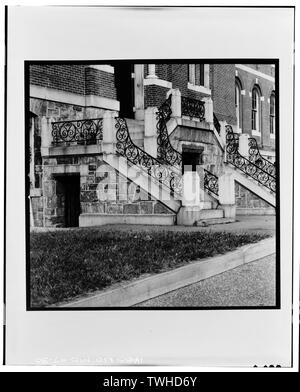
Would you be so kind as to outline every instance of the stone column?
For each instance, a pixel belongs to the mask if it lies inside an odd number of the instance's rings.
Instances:
[[[196,172],[186,172],[183,176],[183,194],[182,205],[184,206],[195,207],[199,207],[201,206],[201,202],[200,189],[201,191],[200,182],[200,178],[198,173]]]
[[[158,78],[155,72],[155,64],[148,64],[148,74],[146,78],[149,79]]]
[[[186,172],[183,176],[183,187],[182,206],[179,211],[177,215],[177,224],[191,226],[195,224],[201,217],[201,211],[203,208],[203,193],[201,183],[203,181],[201,173],[193,172]]]
[[[179,89],[170,89],[167,94],[167,98],[171,95],[172,95],[171,102],[171,108],[172,112],[171,117],[181,117],[181,93]]]
[[[219,188],[219,202],[221,206],[221,207],[224,211],[224,217],[227,218],[235,218],[236,214],[235,193],[235,184],[233,176],[231,173],[226,173],[226,171],[223,175],[219,176],[218,182]]]
[[[52,143],[52,126],[51,124],[56,120],[52,118],[46,118],[44,115],[41,119],[41,156],[45,156],[49,155],[49,147],[51,147]]]
[[[224,144],[225,146],[226,144],[226,128],[227,122],[225,121],[219,121],[220,125],[220,137],[221,139]]]
[[[156,107],[148,107],[145,111],[145,128],[144,147],[145,151],[149,154],[155,158],[157,157],[157,127],[156,129],[157,122],[157,118],[156,118],[158,110]]]
[[[239,152],[243,157],[248,158],[249,154],[249,135],[244,133],[239,136]]]
[[[213,124],[213,102],[211,98],[212,97],[207,97],[203,98],[203,100],[205,103],[205,121],[209,123],[210,125],[210,129],[213,129],[214,125]]]
[[[104,115],[103,116],[103,153],[110,154],[115,154],[116,134],[117,130],[115,126],[116,122],[115,118],[116,116],[116,112],[110,111],[105,111]]]

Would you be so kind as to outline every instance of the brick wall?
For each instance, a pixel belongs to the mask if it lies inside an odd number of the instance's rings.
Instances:
[[[144,105],[145,109],[148,107],[159,107],[166,99],[166,95],[169,89],[168,88],[154,85],[146,85],[144,89]]]
[[[235,125],[236,123],[235,100],[235,64],[212,64],[210,68],[210,84],[212,92],[212,97],[214,105],[214,112],[219,120],[226,120],[228,124]]]
[[[243,64],[246,66],[251,68],[255,70],[274,77],[275,75],[275,67],[274,67],[270,64]]]
[[[205,96],[200,92],[198,92],[188,88],[188,64],[156,64],[156,75],[158,78],[172,83],[172,88],[176,89],[180,89],[182,96],[200,100]],[[152,106],[159,106],[166,98],[166,94],[169,89],[164,87],[152,85],[145,86],[145,107]],[[145,64],[144,71],[145,78],[148,74],[148,64]],[[196,82],[200,80],[199,72],[196,72]],[[196,70],[198,69],[196,66]]]
[[[67,92],[83,95],[95,95],[105,97],[105,98],[116,99],[116,92],[114,80],[114,74],[83,65],[30,65],[30,84],[56,89]]]
[[[30,84],[62,90],[68,92],[84,95],[85,91],[85,65],[30,65]]]
[[[275,148],[275,140],[270,138],[270,126],[269,121],[270,105],[269,100],[271,93],[275,88],[275,86],[273,82],[243,70],[237,68],[238,77],[241,83],[243,91],[244,89],[246,94],[241,96],[242,112],[242,131],[251,134],[252,127],[251,121],[252,103],[252,98],[250,95],[255,84],[259,86],[263,100],[261,103],[261,136],[255,136],[259,144],[265,148]],[[247,64],[251,68],[264,73],[271,75],[274,73],[274,68],[267,64],[259,65]]]
[[[116,90],[114,80],[114,74],[107,72],[88,67],[85,70],[85,95],[96,95],[112,99],[117,99]]]
[[[203,98],[203,94],[201,94],[201,93],[188,88],[188,68],[189,68],[188,64],[172,64],[172,78],[173,88],[179,88],[181,92],[182,96],[195,99],[200,100]],[[197,71],[196,73],[196,80],[199,79],[199,74],[197,78]],[[197,69],[199,67],[196,67],[196,71]]]
[[[159,78],[167,81],[172,82],[172,64],[157,64],[156,67],[156,74]],[[147,68],[149,67],[144,67]]]

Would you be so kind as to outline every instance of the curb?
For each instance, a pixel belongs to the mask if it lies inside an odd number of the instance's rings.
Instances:
[[[55,306],[61,308],[70,307],[74,308],[87,307],[128,307],[169,292],[205,279],[245,264],[273,254],[275,253],[275,236],[250,245],[246,245],[236,250],[223,255],[208,258],[192,262],[176,269],[151,276],[137,279],[128,283],[119,284],[116,288],[109,288],[91,296]]]

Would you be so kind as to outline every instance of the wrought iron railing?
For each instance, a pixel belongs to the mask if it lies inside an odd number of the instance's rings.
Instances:
[[[156,126],[157,130],[157,156],[158,160],[166,164],[174,166],[181,166],[182,160],[182,155],[178,150],[174,149],[170,141],[168,132],[167,127],[167,122],[170,120],[172,112],[171,107],[171,102],[172,96],[170,95],[163,103],[158,109],[156,116],[157,122]]]
[[[52,135],[53,139],[52,144],[55,145],[85,145],[98,144],[103,138],[103,118],[98,118],[96,119],[90,119],[70,121],[61,121],[52,123]]]
[[[271,162],[267,161],[274,166],[274,172],[271,166],[266,165],[263,160],[265,160],[258,152],[259,156],[253,152],[258,148],[256,144],[251,140],[250,144],[249,155],[249,159],[243,156],[239,152],[239,135],[233,132],[231,125],[226,125],[226,150],[227,162],[231,164],[273,192],[276,192],[276,187],[275,166]],[[255,148],[250,152],[253,147],[255,145]],[[263,158],[260,162],[259,157]]]
[[[171,190],[171,194],[178,193],[176,194],[181,195],[183,190],[183,183],[181,174],[176,173],[169,165],[165,165],[144,151],[133,142],[130,136],[125,118],[117,117],[116,120],[116,140],[117,138],[116,149],[118,154],[124,157],[133,164],[138,166],[159,182],[167,186]]]
[[[182,154],[172,147],[167,130],[167,122],[170,120],[172,112],[171,107],[171,94],[165,102],[159,107],[158,111],[157,116],[158,148],[158,159],[164,163],[170,165],[178,167],[182,165]],[[206,170],[204,172],[204,188],[208,191],[212,193],[216,196],[218,196],[218,177]]]
[[[273,176],[274,178],[276,175],[276,168],[274,164],[265,158],[260,154],[257,142],[255,138],[249,138],[249,160],[257,166],[258,166],[266,172]]]
[[[213,120],[214,126],[218,133],[219,134],[220,134],[221,126],[217,117],[214,112],[213,114]]]
[[[205,118],[205,103],[202,101],[190,98],[184,97],[182,95],[181,100],[181,114],[187,116],[191,118],[198,118],[202,122]]]
[[[218,177],[212,173],[205,169],[204,170],[204,188],[215,196],[218,196],[219,194]]]

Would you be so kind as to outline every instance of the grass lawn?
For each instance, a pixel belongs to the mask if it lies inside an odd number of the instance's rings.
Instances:
[[[103,230],[89,228],[66,231],[58,231],[39,233],[30,233],[30,273],[31,307],[43,307],[101,289],[114,283],[138,277],[142,274],[147,273],[153,274],[177,267],[195,260],[226,253],[244,245],[257,242],[267,237],[267,234],[249,233],[237,234],[226,232],[174,232],[170,231],[152,232],[119,231],[111,229]]]

